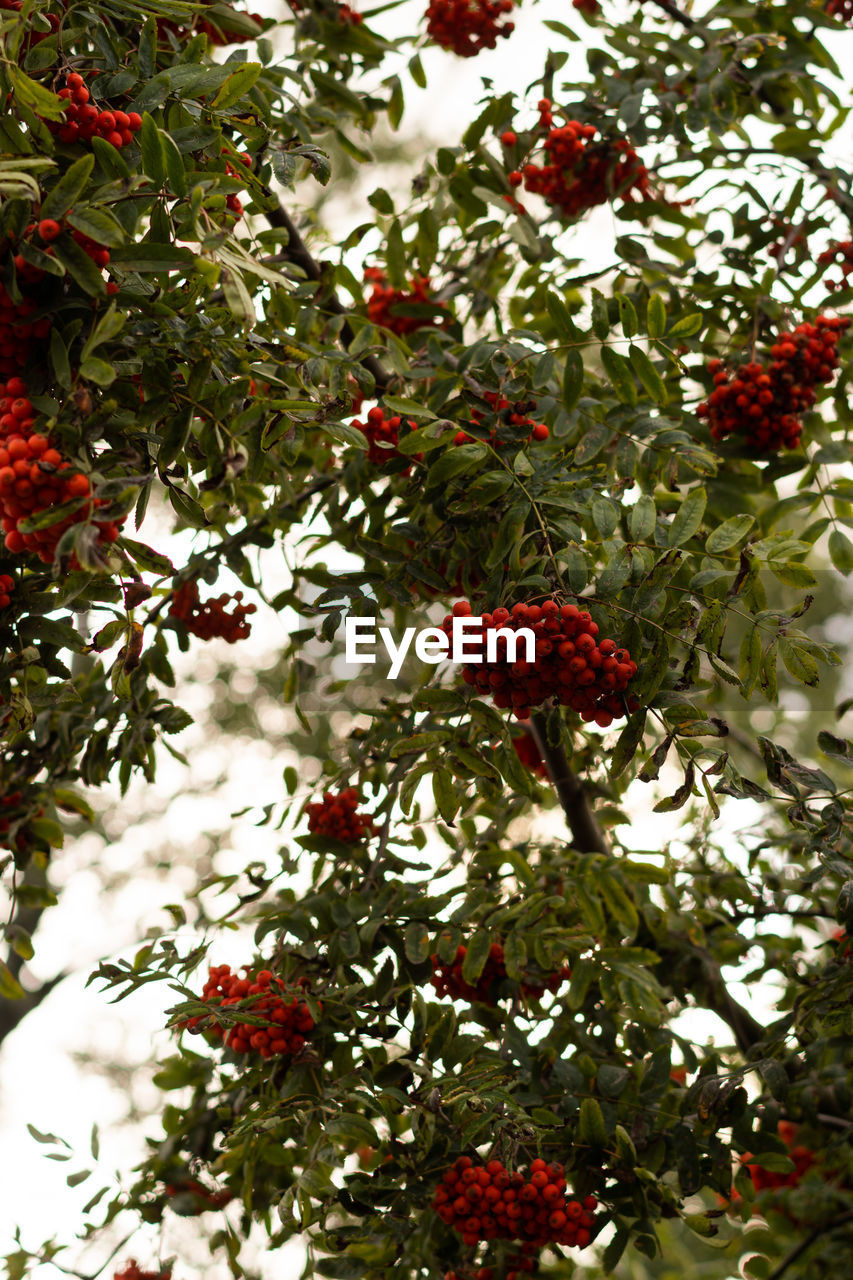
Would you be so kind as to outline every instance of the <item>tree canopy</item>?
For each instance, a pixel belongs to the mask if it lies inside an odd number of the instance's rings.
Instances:
[[[336,0],[287,0],[273,17],[180,0],[0,0],[0,726],[0,866],[9,899],[0,972],[0,1038],[50,994],[27,973],[66,841],[95,819],[99,786],[149,781],[192,722],[175,657],[212,646],[224,672],[241,667],[240,644],[278,614],[298,620],[270,667],[244,673],[285,708],[288,761],[274,793],[249,795],[241,819],[285,832],[278,855],[230,873],[209,866],[128,961],[106,956],[92,979],[110,1000],[159,983],[175,1045],[154,1076],[164,1102],[144,1160],[119,1186],[93,1187],[78,1241],[16,1242],[4,1272],[185,1280],[197,1271],[168,1248],[170,1221],[188,1217],[234,1277],[284,1274],[277,1250],[300,1238],[307,1277],[515,1280],[526,1274],[653,1279],[696,1268],[716,1280],[837,1277],[853,1243],[851,950],[853,915],[850,575],[853,570],[850,377],[853,174],[844,61],[853,46],[849,1],[633,5],[577,0],[557,17],[533,0],[410,0],[361,12]],[[427,91],[437,56],[479,69],[481,91],[442,146],[401,137],[414,91]],[[430,627],[433,647],[467,624],[470,657],[454,666],[411,644],[395,669],[346,662],[346,619],[371,621],[393,638]],[[249,699],[209,709],[209,733],[266,735]],[[650,852],[638,813],[680,814],[677,842]],[[522,41],[517,16],[531,17],[512,84],[490,72],[492,51]],[[220,958],[235,935],[246,943],[243,969]],[[220,888],[234,905],[215,915],[200,891]],[[760,996],[752,1009],[732,994],[735,974]],[[193,538],[178,562],[168,528]]]

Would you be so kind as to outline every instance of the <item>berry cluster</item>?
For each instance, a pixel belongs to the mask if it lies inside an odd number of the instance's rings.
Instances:
[[[397,450],[400,428],[404,420],[398,415],[387,417],[384,410],[377,406],[368,411],[365,422],[354,420],[351,425],[364,433],[369,445],[367,456],[369,461],[376,465],[382,466],[393,458],[402,456]],[[411,420],[407,420],[408,427],[412,430],[417,430],[417,424]],[[409,465],[403,474],[408,474],[410,470]]]
[[[322,801],[308,804],[305,811],[308,817],[308,828],[310,832],[324,838],[336,839],[348,843],[358,843],[375,834],[375,826],[370,816],[359,812],[360,795],[356,788],[348,787],[336,795],[331,792],[325,792]]]
[[[320,4],[316,5],[324,17],[330,16],[341,24],[360,25],[363,21],[362,14],[353,9],[346,3],[337,3],[337,0],[320,0]],[[307,6],[307,0],[288,0],[289,7],[297,16],[304,12]]]
[[[750,1153],[745,1153],[741,1161],[747,1169],[757,1192],[793,1187],[799,1184],[805,1174],[816,1162],[815,1153],[809,1148],[796,1142],[797,1126],[789,1121],[779,1121],[778,1132],[788,1148],[788,1154],[795,1166],[794,1170],[787,1173],[774,1172],[752,1163]]]
[[[590,16],[596,16],[601,10],[601,6],[598,0],[572,0],[573,8]]]
[[[6,533],[5,547],[14,554],[33,551],[46,564],[52,563],[58,542],[65,530],[84,519],[93,508],[102,505],[100,500],[92,499],[90,483],[87,477],[73,467],[51,443],[50,438],[35,431],[35,410],[27,395],[27,385],[21,378],[13,377],[0,386],[0,520]],[[88,499],[88,503],[54,523],[30,533],[22,533],[18,526],[29,518],[53,507],[77,499]],[[119,535],[119,524],[113,521],[96,522],[101,542],[114,543]]]
[[[0,609],[5,608],[10,604],[11,600],[10,592],[14,589],[14,580],[10,575],[4,574],[0,574]]]
[[[498,39],[510,36],[514,29],[514,23],[503,19],[514,9],[514,0],[430,0],[426,13],[428,34],[435,43],[461,57],[474,57],[484,48],[495,49]]]
[[[463,944],[458,947],[454,959],[449,963],[441,961],[436,953],[430,957],[433,970],[431,982],[439,996],[492,1006],[496,1006],[500,997],[499,986],[508,980],[502,944],[491,944],[490,952],[485,965],[475,985],[469,984],[463,977],[462,971],[467,949]],[[546,990],[554,993],[571,975],[571,970],[564,964],[560,970],[540,980],[526,979],[519,984],[522,996],[532,1000],[539,1000]]]
[[[527,431],[526,440],[543,441],[549,437],[549,428],[545,424],[534,421],[528,414],[536,410],[536,400],[512,402],[498,392],[484,391],[483,395],[500,423],[517,430],[522,429]],[[472,442],[475,438],[461,430],[456,436],[454,443],[458,445]],[[485,416],[484,412],[474,409],[471,414],[472,423],[476,426],[481,424]],[[500,447],[503,442],[497,438],[497,429],[493,427],[490,434],[490,442],[493,447]]]
[[[259,1052],[264,1059],[275,1055],[294,1056],[303,1049],[315,1024],[307,1004],[300,998],[301,990],[291,991],[284,981],[265,968],[252,977],[249,966],[243,966],[246,976],[241,978],[231,972],[230,965],[210,966],[208,979],[203,988],[201,999],[222,1008],[246,1002],[246,1012],[264,1018],[269,1025],[265,1027],[250,1023],[238,1023],[227,1028],[202,1016],[192,1018],[181,1025],[194,1034],[206,1033],[222,1039],[226,1047],[237,1053]],[[298,979],[296,986],[301,989],[307,986],[307,979]]]
[[[548,778],[548,770],[542,758],[537,742],[529,731],[525,730],[521,735],[512,738],[512,745],[521,763],[536,775],[544,778]]]
[[[226,197],[226,207],[235,217],[235,221],[243,215],[243,204],[235,193],[229,193]],[[237,152],[237,158],[247,169],[252,167],[252,158],[247,152]],[[243,175],[228,161],[226,161],[225,169],[227,174],[235,179]],[[256,394],[253,390],[249,394]],[[254,379],[251,383],[254,387]]]
[[[44,305],[43,286],[55,283],[56,277],[46,278],[46,272],[26,260],[20,248],[27,242],[50,258],[55,256],[53,242],[68,229],[75,241],[100,269],[106,267],[110,260],[109,250],[78,231],[55,219],[44,218],[31,222],[25,229],[21,242],[0,241],[0,274],[8,278],[13,272],[21,301],[15,301],[0,279],[0,377],[7,377],[24,371],[34,345],[37,349],[49,339],[52,323],[49,316],[33,318]],[[111,282],[106,286],[108,294],[117,291],[118,286]]]
[[[64,87],[58,91],[58,97],[67,103],[64,123],[45,120],[48,129],[63,143],[88,141],[97,136],[119,149],[130,144],[142,125],[142,117],[136,112],[126,112],[109,108],[101,110],[90,101],[90,93],[81,74],[73,71],[66,77]]]
[[[749,447],[765,450],[797,447],[803,430],[799,415],[813,406],[816,400],[815,386],[830,382],[839,364],[837,342],[850,323],[850,318],[819,315],[814,323],[806,322],[797,326],[792,333],[782,332],[769,352],[773,358],[767,366],[756,360],[740,365],[733,376],[720,359],[712,359],[706,366],[714,381],[714,389],[707,400],[697,406],[697,415],[708,419],[712,436],[718,441],[733,433],[742,435]]]
[[[853,0],[825,0],[825,10],[829,15],[837,17],[841,21],[847,23],[853,22]]]
[[[525,1243],[518,1254],[514,1254],[505,1258],[503,1269],[498,1273],[494,1267],[486,1265],[478,1267],[474,1271],[464,1272],[452,1271],[445,1273],[445,1280],[497,1280],[502,1277],[506,1280],[524,1280],[524,1277],[538,1272],[538,1248]]]
[[[846,287],[849,275],[853,272],[853,240],[845,240],[832,243],[829,247],[818,255],[817,262],[822,265],[830,263],[837,264],[840,268],[842,278],[838,281],[826,280],[826,286],[830,291]],[[853,0],[851,0],[851,6],[853,9]]]
[[[424,318],[399,314],[397,308],[401,306],[432,304],[430,280],[425,276],[414,276],[411,281],[411,291],[398,290],[388,284],[386,276],[380,268],[370,267],[364,270],[364,279],[374,285],[373,289],[367,301],[367,314],[371,322],[399,335],[405,335],[427,326],[444,324],[448,321],[436,316]]]
[[[625,202],[635,200],[635,192],[644,197],[650,196],[649,172],[626,139],[595,139],[597,129],[573,119],[561,126],[554,126],[551,100],[542,98],[538,105],[540,127],[545,134],[543,145],[549,161],[542,166],[531,162],[509,174],[508,180],[512,187],[524,186],[527,191],[540,195],[565,217],[575,217],[618,196]]]
[[[135,1260],[128,1260],[120,1270],[114,1273],[114,1280],[171,1280],[172,1272],[170,1268],[153,1271],[140,1268]]]
[[[502,1239],[519,1240],[538,1246],[554,1243],[582,1248],[589,1244],[594,1230],[596,1198],[590,1195],[582,1199],[568,1198],[564,1166],[538,1159],[531,1163],[528,1177],[519,1171],[511,1172],[498,1160],[491,1160],[485,1165],[475,1165],[470,1157],[462,1156],[443,1175],[434,1195],[433,1206],[443,1221],[461,1234],[465,1245],[475,1245],[482,1240]]]
[[[28,828],[28,824],[31,819],[38,819],[44,815],[44,807],[40,805],[34,809],[30,808],[25,821],[20,824],[13,838],[8,835],[12,822],[16,819],[6,816],[0,817],[0,848],[16,849],[19,853],[25,853],[29,850],[32,843],[32,833]],[[7,811],[21,806],[24,797],[22,791],[15,791],[9,793],[0,799],[0,806]]]
[[[22,43],[21,48],[22,54],[52,35],[58,30],[61,24],[61,20],[57,14],[42,14],[42,17],[46,18],[50,26],[49,31],[32,30],[28,31]],[[23,7],[24,0],[0,0],[0,12],[20,12]]]
[[[234,1199],[234,1193],[226,1189],[214,1191],[206,1187],[196,1179],[184,1178],[178,1181],[166,1184],[164,1188],[165,1193],[171,1200],[180,1196],[179,1205],[186,1217],[203,1212],[208,1209],[220,1209]]]
[[[511,612],[503,608],[481,615],[479,636],[473,629],[465,633],[466,650],[475,654],[479,644],[482,662],[463,666],[462,678],[481,693],[491,693],[497,708],[512,708],[518,719],[528,719],[531,707],[552,699],[580,714],[586,722],[595,721],[602,729],[610,726],[614,719],[637,707],[636,700],[622,696],[638,668],[627,649],[619,648],[613,639],[595,640],[599,630],[588,612],[579,610],[575,605],[561,605],[548,599],[541,605],[515,604]],[[535,661],[530,662],[518,655],[526,652],[522,637],[514,663],[507,661],[507,637],[500,632],[515,631],[527,627],[535,636]],[[446,617],[441,627],[451,639],[454,617],[472,617],[472,608],[466,600],[455,603],[452,614]],[[486,634],[492,631],[498,632],[495,638],[497,661],[487,661]]]
[[[230,645],[249,636],[252,625],[245,620],[247,616],[257,611],[257,606],[253,604],[245,605],[241,604],[243,593],[239,590],[234,595],[226,594],[200,602],[198,583],[190,579],[175,590],[169,611],[170,615],[183,623],[189,633],[201,639],[224,638]],[[230,614],[227,607],[232,598],[236,603]]]

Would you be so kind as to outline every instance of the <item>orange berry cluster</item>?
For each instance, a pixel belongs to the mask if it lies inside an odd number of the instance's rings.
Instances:
[[[339,4],[334,0],[328,0],[324,3],[322,2],[317,6],[324,17],[331,16],[337,21],[343,24],[360,25],[363,21],[363,16],[344,2]],[[307,0],[288,0],[289,5],[294,14],[299,15],[305,11],[307,6]],[[327,14],[327,10],[332,11]]]
[[[548,770],[542,758],[538,745],[532,734],[526,730],[520,735],[512,738],[512,744],[518,758],[523,765],[538,776],[548,778]]]
[[[433,1206],[445,1223],[460,1233],[466,1245],[475,1245],[482,1240],[502,1239],[519,1240],[538,1246],[554,1243],[584,1248],[593,1237],[597,1199],[590,1195],[582,1199],[568,1198],[564,1166],[538,1159],[531,1162],[528,1178],[518,1171],[511,1172],[498,1160],[491,1160],[485,1165],[475,1165],[469,1156],[461,1156],[443,1175],[434,1195]]]
[[[201,999],[212,1002],[218,1007],[237,1005],[246,1000],[246,1011],[264,1018],[271,1025],[264,1027],[249,1023],[240,1023],[226,1028],[201,1016],[192,1018],[182,1025],[193,1034],[205,1032],[223,1040],[225,1046],[237,1053],[259,1052],[264,1059],[275,1055],[294,1056],[303,1049],[315,1025],[313,1018],[299,991],[294,993],[283,980],[274,976],[270,970],[262,969],[253,977],[248,966],[243,966],[245,978],[232,973],[229,965],[210,966],[208,979],[203,988]],[[295,983],[299,989],[308,985],[304,977]]]
[[[527,191],[540,195],[564,216],[575,217],[618,196],[625,202],[634,201],[636,192],[645,197],[650,194],[649,173],[626,139],[595,139],[596,128],[573,119],[561,126],[553,126],[552,101],[543,98],[538,104],[540,128],[545,132],[544,147],[549,162],[544,165],[529,163],[509,174],[510,185],[516,187],[523,185]]]
[[[844,22],[848,23],[853,22],[853,0],[826,0],[825,5],[826,12]]]
[[[8,835],[13,819],[5,816],[0,819],[0,847],[11,849],[14,848],[23,853],[29,849],[32,839],[32,833],[28,831],[26,822],[19,827],[14,839],[14,844],[10,843]],[[22,791],[13,791],[0,799],[0,806],[7,810],[16,808],[20,805],[24,797]],[[32,818],[41,818],[44,813],[44,806],[39,806],[29,813],[27,821]]]
[[[19,292],[23,295],[20,302],[15,302],[0,279],[0,377],[7,377],[21,371],[27,363],[33,343],[41,344],[49,338],[52,325],[49,317],[30,319],[39,308],[39,303],[27,286],[41,282],[44,272],[31,266],[15,248],[9,240],[0,243],[0,271],[5,276],[13,263]]]
[[[128,1260],[120,1270],[114,1273],[114,1280],[171,1280],[172,1272],[170,1268],[153,1271],[140,1268],[135,1260]]]
[[[739,366],[733,376],[720,359],[710,360],[706,368],[713,378],[714,389],[708,398],[697,406],[697,416],[709,419],[711,434],[717,441],[732,433],[741,434],[749,447],[766,450],[797,447],[803,430],[799,415],[813,406],[816,400],[815,386],[830,382],[839,364],[837,345],[840,337],[850,324],[850,318],[819,315],[814,323],[801,323],[791,332],[782,332],[769,352],[774,360],[767,366],[755,360]]]
[[[383,465],[393,458],[402,456],[397,450],[400,428],[404,420],[398,415],[387,417],[384,410],[377,406],[368,411],[365,422],[358,420],[352,421],[352,426],[363,432],[368,441],[369,447],[367,452],[368,460],[375,465]],[[411,430],[417,430],[417,424],[411,420],[407,420],[407,424]],[[410,470],[409,465],[403,474],[408,474]]]
[[[0,574],[0,608],[5,608],[10,604],[11,600],[10,594],[14,588],[14,580],[10,575],[4,574]]]
[[[27,384],[17,377],[0,384],[0,519],[6,534],[5,546],[12,553],[34,552],[45,563],[52,564],[58,541],[67,528],[84,519],[90,510],[102,504],[98,499],[92,500],[90,483],[86,475],[72,470],[72,465],[51,443],[50,438],[35,431],[35,411],[27,395]],[[20,532],[19,525],[30,517],[59,504],[82,498],[90,498],[89,504],[46,527],[28,534]],[[115,542],[119,535],[119,522],[96,522],[100,542]]]
[[[251,634],[251,624],[245,620],[247,616],[257,611],[255,604],[242,605],[243,592],[237,591],[234,595],[226,594],[200,602],[198,583],[190,579],[175,590],[169,611],[170,615],[183,623],[189,633],[201,639],[223,638],[231,645]],[[229,614],[227,607],[232,599],[237,603]]]
[[[838,281],[826,280],[826,289],[833,290],[846,287],[848,278],[853,270],[853,240],[845,240],[832,243],[828,248],[819,254],[817,260],[819,264],[835,263],[840,267],[842,279]],[[851,12],[853,12],[853,0],[851,0]]]
[[[22,52],[26,52],[31,48],[45,40],[59,29],[61,21],[58,15],[52,14],[42,14],[41,16],[46,19],[50,26],[49,31],[31,30],[25,36],[21,46]],[[24,0],[0,0],[0,12],[21,12]]]
[[[78,72],[72,72],[66,77],[64,85],[56,95],[67,103],[64,122],[45,120],[46,127],[64,143],[86,142],[97,136],[119,149],[130,144],[142,125],[142,117],[136,112],[128,113],[110,108],[100,109],[90,101],[90,92],[85,83],[84,77]]]
[[[243,204],[235,193],[229,193],[226,197],[226,208],[235,215],[235,219],[239,219],[243,213]],[[252,167],[252,158],[247,152],[237,152],[237,158],[247,169]],[[237,178],[241,176],[239,172],[230,162],[226,161],[225,169],[227,174],[232,177]],[[250,394],[256,393],[250,390]],[[254,386],[254,379],[251,384]]]
[[[463,944],[458,947],[453,962],[442,962],[436,953],[431,956],[433,972],[431,982],[439,996],[484,1004],[495,1007],[500,997],[497,987],[508,980],[502,944],[495,943],[491,945],[486,963],[475,985],[471,985],[464,979],[462,970],[467,951]],[[559,971],[541,980],[525,979],[519,984],[522,995],[536,1001],[547,991],[555,992],[571,975],[569,967],[565,964]]]
[[[164,1188],[165,1193],[170,1199],[179,1196],[186,1197],[195,1212],[199,1213],[209,1209],[220,1209],[234,1199],[234,1193],[226,1189],[214,1191],[206,1187],[196,1179],[186,1178],[174,1183],[166,1184]]]
[[[789,1121],[779,1121],[778,1132],[788,1148],[788,1154],[795,1166],[794,1170],[787,1173],[774,1172],[752,1163],[750,1153],[745,1153],[741,1161],[747,1168],[756,1191],[774,1190],[797,1186],[807,1171],[816,1163],[815,1153],[809,1148],[796,1142],[797,1126]]]
[[[349,787],[337,794],[325,792],[322,801],[308,804],[305,811],[308,817],[308,828],[310,832],[324,838],[332,838],[348,843],[358,843],[375,834],[375,825],[369,816],[358,811],[360,796],[357,788]]]
[[[501,423],[516,428],[528,429],[526,440],[543,441],[549,437],[549,429],[546,424],[536,422],[527,414],[536,410],[536,401],[521,401],[513,402],[496,392],[487,391],[482,393]],[[475,438],[461,430],[455,437],[455,445],[473,442]],[[485,415],[481,411],[474,409],[470,415],[474,426],[481,424]],[[495,447],[499,447],[502,443],[497,437],[496,428],[491,428],[490,443]]]
[[[469,1272],[448,1271],[445,1275],[445,1280],[496,1280],[502,1277],[506,1280],[524,1280],[525,1276],[538,1272],[538,1250],[536,1246],[523,1244],[519,1253],[508,1256],[505,1260],[503,1269],[498,1273],[494,1267],[486,1265]]]
[[[610,726],[614,719],[637,707],[636,700],[622,696],[638,668],[627,649],[621,648],[611,639],[596,640],[598,628],[588,612],[579,610],[575,605],[561,605],[548,599],[541,606],[518,603],[509,611],[503,607],[481,615],[479,636],[473,629],[465,633],[466,650],[473,653],[479,644],[483,662],[463,666],[462,678],[481,693],[491,693],[495,705],[501,709],[512,708],[517,719],[528,719],[531,708],[550,699],[579,713],[586,722],[595,721],[602,729]],[[519,641],[517,660],[509,664],[506,659],[507,639],[499,633],[496,638],[497,662],[486,661],[486,632],[517,631],[522,627],[532,631],[535,638],[535,662],[529,662],[521,656],[525,651],[524,643]],[[472,617],[471,603],[462,600],[453,605],[453,613],[445,618],[441,628],[452,639],[453,617]]]
[[[49,316],[31,319],[43,304],[42,285],[48,283],[45,272],[27,261],[20,250],[20,244],[7,240],[0,243],[0,274],[9,275],[14,267],[14,277],[22,300],[16,302],[0,281],[0,378],[21,372],[28,362],[33,344],[38,348],[49,339],[52,323]],[[67,224],[48,217],[28,224],[23,239],[48,257],[55,257],[53,243],[67,228]],[[71,236],[99,268],[105,268],[110,260],[109,250],[75,229],[71,229]],[[107,286],[107,293],[116,292],[118,287],[111,281]]]
[[[369,267],[364,270],[364,280],[373,283],[373,289],[367,301],[367,313],[370,321],[399,335],[405,335],[427,326],[445,323],[440,317],[421,318],[397,314],[398,305],[432,304],[430,280],[425,276],[414,276],[411,281],[411,290],[407,292],[390,286],[384,273],[380,268]]]
[[[428,34],[435,43],[461,57],[474,57],[485,48],[492,49],[496,47],[498,38],[506,38],[512,34],[515,24],[504,20],[505,15],[511,13],[514,7],[514,0],[430,0],[426,13]]]

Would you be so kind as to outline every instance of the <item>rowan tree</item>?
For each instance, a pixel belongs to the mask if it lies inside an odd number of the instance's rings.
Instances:
[[[277,793],[249,800],[288,835],[277,860],[204,882],[236,892],[236,905],[216,918],[181,904],[129,962],[105,958],[95,977],[111,999],[160,982],[175,1043],[154,1077],[165,1098],[142,1165],[91,1197],[71,1273],[182,1279],[191,1269],[167,1250],[169,1222],[186,1216],[235,1276],[260,1274],[250,1236],[270,1252],[301,1236],[308,1276],[508,1280],[528,1274],[650,1276],[699,1267],[713,1277],[838,1276],[853,1242],[850,1019],[853,904],[847,609],[853,564],[848,289],[853,201],[841,59],[850,47],[846,2],[616,6],[584,0],[540,25],[541,46],[508,85],[489,74],[491,51],[518,38],[510,1],[446,0],[359,12],[334,0],[291,0],[275,18],[180,0],[0,0],[0,519],[2,866],[11,901],[0,981],[3,1035],[45,996],[26,976],[66,831],[89,819],[98,786],[147,779],[189,721],[173,672],[174,654],[224,640],[234,669],[251,628],[288,609],[303,619],[270,669],[252,675],[289,707],[288,745],[321,769],[316,788],[289,764]],[[414,88],[430,90],[423,48],[482,65],[481,101],[444,144],[407,158],[408,180],[325,223],[317,193],[386,154]],[[342,666],[345,617],[373,618],[395,632],[479,616],[482,637],[504,632],[488,661],[455,668],[408,659],[399,677]],[[649,853],[637,812],[683,814],[673,846]],[[7,1255],[8,1277],[63,1260],[56,1241]],[[164,509],[194,549],[176,564],[149,530]],[[579,255],[591,218],[610,259],[591,270]],[[506,634],[524,625],[536,634],[532,658],[511,660]],[[217,953],[234,929],[246,942],[242,970]],[[761,992],[752,1011],[730,990],[735,971]],[[243,583],[233,594],[216,586],[225,568]]]

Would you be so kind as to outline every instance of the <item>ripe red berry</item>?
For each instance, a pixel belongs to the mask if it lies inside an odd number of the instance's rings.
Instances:
[[[39,236],[44,243],[50,243],[56,239],[61,233],[61,225],[55,219],[42,219],[38,224],[38,232]]]

